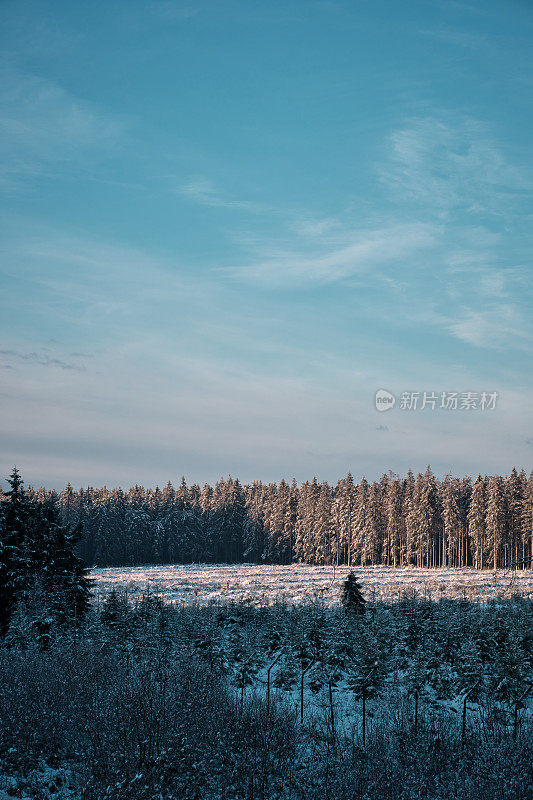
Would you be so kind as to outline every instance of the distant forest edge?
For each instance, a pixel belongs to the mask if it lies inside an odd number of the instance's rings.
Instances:
[[[334,486],[313,479],[298,486],[295,482],[263,483],[259,481],[244,485],[232,478],[218,481],[215,486],[187,485],[184,478],[176,489],[170,482],[162,489],[146,489],[136,485],[126,492],[121,489],[87,488],[76,491],[69,485],[58,494],[42,489],[27,489],[35,500],[56,499],[66,523],[83,526],[78,552],[88,565],[105,566],[206,562],[286,564],[299,561],[320,565],[343,564],[436,567],[473,567],[480,570],[512,565],[527,569],[533,568],[533,475],[513,469],[510,475],[437,479],[428,467],[425,473],[402,478],[391,473],[370,484],[364,477],[357,485],[349,474]]]

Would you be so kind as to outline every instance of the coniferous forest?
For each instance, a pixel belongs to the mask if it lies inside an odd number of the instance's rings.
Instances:
[[[363,477],[357,484],[349,474],[333,486],[324,481],[264,483],[257,481],[244,485],[231,477],[212,486],[187,485],[184,478],[176,488],[169,482],[163,489],[135,486],[128,490],[90,487],[76,491],[69,485],[57,495],[42,489],[29,492],[36,502],[58,502],[64,521],[83,530],[77,551],[87,565],[108,566],[202,562],[307,563],[323,565],[338,564],[443,567],[490,569],[511,565],[531,569],[533,552],[533,476],[513,468],[509,476],[446,477],[439,481],[429,468],[422,474],[409,473],[404,477],[386,473],[379,481],[369,482]]]
[[[347,577],[334,608],[315,602],[298,605],[202,604],[167,605],[148,592],[135,602],[112,590],[102,603],[90,601],[91,586],[80,558],[73,554],[82,530],[66,521],[54,496],[25,489],[15,469],[0,508],[0,800],[14,796],[29,800],[230,800],[321,800],[326,797],[342,800],[404,800],[468,798],[475,800],[527,800],[531,795],[532,602],[526,597],[496,598],[485,603],[419,599],[406,595],[391,603],[365,597],[353,571]],[[243,499],[248,488],[231,481],[217,485],[212,495],[226,487],[233,492],[219,514],[213,502],[209,523],[223,535],[217,557],[243,558],[242,542],[229,538],[237,523],[245,529],[250,510]],[[122,513],[148,520],[156,531],[158,505],[149,503],[151,495],[137,489],[138,507],[124,497]],[[168,516],[181,508],[181,521],[195,513],[183,483],[181,506],[170,486],[166,491]],[[301,529],[302,500],[315,484],[305,484],[295,496],[295,542]],[[93,514],[116,503],[116,493],[94,495]],[[436,485],[435,501],[445,503],[446,493],[428,471],[417,486]],[[350,480],[339,485],[354,488],[354,497],[372,497],[380,485],[354,487]],[[506,530],[510,530],[508,492],[516,473],[503,483]],[[317,487],[317,500],[328,495],[334,513],[336,494]],[[110,513],[105,531],[112,534],[113,519]],[[321,558],[331,558],[331,548],[319,552]],[[303,519],[320,529],[312,516]],[[505,556],[506,538],[499,545]]]

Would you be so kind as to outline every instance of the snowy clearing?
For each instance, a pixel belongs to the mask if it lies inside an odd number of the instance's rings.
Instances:
[[[102,568],[94,569],[91,574],[97,599],[114,589],[128,594],[134,599],[149,591],[167,602],[182,604],[199,603],[247,602],[256,605],[269,605],[279,602],[298,604],[318,601],[330,606],[338,603],[343,580],[351,569],[345,566],[336,568],[301,564],[284,565],[222,564],[189,564],[178,565]],[[494,598],[516,595],[533,598],[533,571],[476,571],[472,569],[428,569],[412,567],[399,568],[377,566],[353,568],[368,600],[395,601],[405,596],[436,600],[440,598],[459,599],[481,602]]]

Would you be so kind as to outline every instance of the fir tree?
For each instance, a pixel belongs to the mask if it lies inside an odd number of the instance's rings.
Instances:
[[[483,569],[485,560],[486,532],[486,486],[485,481],[479,474],[473,485],[469,513],[468,511],[468,534],[474,555],[474,566],[478,569]]]
[[[42,545],[42,550],[33,555],[31,561],[34,572],[41,577],[44,591],[57,620],[62,623],[75,622],[83,617],[88,609],[91,583],[88,577],[88,571],[81,560],[74,552],[81,535],[81,527],[72,528],[61,520],[59,509],[54,500],[49,500],[41,509],[34,525],[33,541]]]
[[[28,570],[28,564],[26,558],[26,544],[32,509],[24,489],[22,480],[16,466],[8,479],[8,483],[11,488],[5,495],[6,499],[3,503],[3,514],[0,531],[0,636],[5,637],[18,595],[24,582],[24,577]]]
[[[521,534],[525,489],[525,475],[519,475],[514,466],[506,483],[506,489],[507,501],[506,505],[507,517],[507,526],[509,551],[506,559],[514,562],[518,562],[520,548],[522,539]]]
[[[370,555],[372,551],[372,541],[374,529],[370,498],[370,487],[364,475],[357,487],[352,517],[352,551],[354,561],[362,565],[366,562],[366,559],[370,560]]]
[[[353,571],[351,571],[344,582],[342,591],[341,602],[346,613],[356,614],[361,615],[365,613],[365,599],[362,594],[362,587],[358,582]]]
[[[498,565],[498,560],[502,544],[505,540],[506,536],[506,522],[507,518],[505,493],[503,480],[499,475],[490,480],[488,490],[486,520],[487,542],[488,547],[492,552],[492,566],[495,571]]]
[[[389,483],[385,504],[386,512],[386,535],[384,553],[384,560],[387,565],[391,564],[395,567],[401,563],[402,546],[404,542],[405,532],[405,521],[402,514],[403,492],[399,479],[396,478]]]
[[[455,567],[459,566],[460,539],[461,525],[459,502],[459,489],[457,480],[447,475],[441,487],[442,514],[443,520],[442,547],[441,562],[443,566],[451,566]]]
[[[83,616],[88,607],[90,584],[85,567],[74,551],[81,535],[81,527],[72,528],[62,520],[56,496],[52,494],[45,494],[40,502],[31,501],[15,468],[9,480],[11,488],[7,495],[2,523],[0,574],[0,634],[5,635],[16,604],[22,600],[31,615],[37,606],[42,607],[41,620],[36,620],[38,631],[44,625],[49,627],[51,616],[59,623],[75,621]]]
[[[531,472],[524,489],[524,499],[522,511],[521,528],[522,548],[525,567],[529,566],[533,569],[533,476],[533,472]]]

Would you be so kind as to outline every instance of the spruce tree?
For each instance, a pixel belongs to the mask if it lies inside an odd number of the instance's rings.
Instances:
[[[533,569],[533,478],[533,472],[531,472],[524,489],[524,500],[522,512],[521,529],[522,546],[524,561],[525,561],[524,568],[528,567]]]
[[[72,528],[62,520],[57,498],[54,494],[44,494],[40,502],[33,502],[23,487],[23,483],[16,467],[8,481],[12,489],[7,492],[1,528],[0,567],[0,635],[6,635],[16,604],[22,601],[30,614],[42,607],[42,620],[52,618],[61,623],[80,619],[87,610],[90,591],[90,584],[85,567],[74,551],[81,535],[81,527]]]
[[[358,582],[353,571],[351,571],[344,582],[342,591],[341,602],[346,613],[356,614],[361,615],[365,613],[365,599],[362,594],[362,587]]]
[[[483,569],[485,561],[486,537],[486,484],[484,479],[479,474],[473,486],[468,517],[468,534],[474,555],[474,565],[476,569]]]
[[[495,571],[498,566],[498,561],[502,545],[505,541],[506,537],[506,526],[507,516],[505,490],[503,479],[499,475],[490,480],[488,491],[486,519],[487,541],[488,546],[492,552],[492,566]]]
[[[343,562],[351,566],[352,560],[352,519],[355,496],[355,488],[351,473],[348,473],[347,477],[339,481],[335,489],[333,514],[334,513],[336,555],[336,563]]]
[[[459,502],[459,490],[458,481],[447,474],[440,488],[443,523],[441,565],[446,566],[458,567],[460,560],[460,542],[461,524]]]
[[[397,477],[388,486],[386,502],[386,528],[385,563],[388,565],[392,564],[395,567],[401,563],[401,554],[405,536],[405,520],[402,513],[403,493],[402,485]]]
[[[29,563],[35,576],[41,579],[45,596],[57,621],[61,623],[69,623],[79,621],[88,610],[91,584],[87,570],[80,558],[74,552],[81,536],[81,525],[74,528],[62,522],[58,506],[53,500],[48,500],[41,508],[35,519],[31,538],[32,546]]]
[[[353,507],[352,522],[352,528],[353,532],[352,545],[353,560],[362,565],[371,560],[372,546],[373,541],[374,529],[370,497],[370,487],[364,475],[358,486]]]
[[[5,495],[6,499],[3,503],[3,512],[0,526],[0,637],[6,634],[18,595],[24,582],[24,577],[28,570],[26,551],[26,543],[31,515],[31,506],[23,486],[23,482],[15,466],[8,480],[10,489]]]
[[[510,551],[507,556],[507,559],[517,563],[519,559],[519,549],[522,543],[522,519],[524,506],[525,486],[525,475],[519,475],[514,466],[506,483],[507,505],[507,520],[508,542]]]

